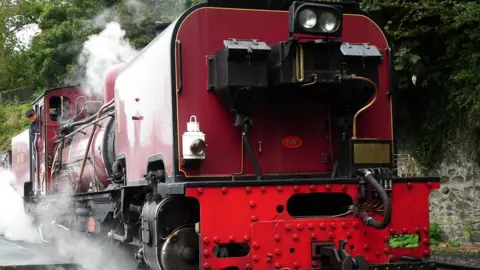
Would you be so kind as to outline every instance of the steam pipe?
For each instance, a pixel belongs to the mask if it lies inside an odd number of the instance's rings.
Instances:
[[[87,100],[88,99],[84,96],[80,96],[76,99],[74,107],[74,115],[73,119],[78,116],[77,111],[78,102],[82,97],[86,102]]]
[[[378,90],[376,84],[371,80],[365,77],[357,76],[352,76],[351,79],[355,80],[359,80],[364,81],[370,84],[374,89],[375,93],[374,92],[374,97],[372,101],[355,113],[353,120],[353,137],[355,140],[356,136],[356,130],[357,132],[356,125],[356,121],[359,114],[364,111],[368,108],[372,106],[375,102],[378,94]]]
[[[93,126],[89,139],[85,152],[84,158],[83,159],[81,168],[78,180],[80,183],[82,180],[83,174],[86,162],[93,138],[94,135],[96,130],[97,125],[93,125]],[[97,119],[101,116],[102,113],[105,109],[106,108],[113,104],[115,100],[115,98],[114,97],[111,101],[106,104],[103,105],[99,110],[96,115]],[[77,182],[75,182],[75,191],[77,188]]]
[[[383,219],[380,223],[372,217],[368,216],[364,220],[367,226],[373,227],[377,229],[384,229],[390,224],[392,211],[391,207],[391,203],[387,194],[383,188],[373,176],[372,172],[365,169],[363,169],[358,171],[359,174],[367,180],[367,182],[371,184],[381,197],[384,204],[384,214]]]
[[[76,133],[96,123],[97,123],[106,118],[113,115],[114,114],[110,113],[105,115],[91,122],[72,132],[65,136],[65,138],[68,138],[72,136]],[[96,115],[93,116],[96,117]]]
[[[62,126],[61,130],[69,129],[73,127],[89,123],[90,122],[96,118],[97,118],[97,115],[93,115],[88,118],[80,121],[71,123],[64,126]],[[102,106],[102,107],[100,110],[103,108],[105,109],[103,110],[109,110],[113,108],[112,104],[109,105],[110,102],[106,104]],[[104,107],[105,106],[107,107]]]
[[[255,158],[254,154],[247,137],[246,132],[243,132],[242,134],[243,142],[245,149],[246,149],[253,166],[254,170],[255,171],[257,180],[261,180],[261,171],[258,163],[256,159]]]

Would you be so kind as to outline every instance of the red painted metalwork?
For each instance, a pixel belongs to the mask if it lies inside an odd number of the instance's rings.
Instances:
[[[319,266],[318,258],[312,258],[312,243],[332,243],[337,248],[340,240],[348,240],[347,250],[352,256],[363,255],[369,263],[386,263],[402,256],[420,257],[429,255],[429,214],[428,195],[440,184],[412,179],[412,183],[393,181],[391,192],[392,216],[390,226],[380,230],[364,225],[362,213],[378,219],[382,218],[383,205],[370,199],[357,205],[359,193],[358,179],[325,178],[328,184],[318,179],[288,181],[285,175],[323,173],[331,172],[338,157],[337,148],[341,135],[338,126],[333,123],[336,115],[313,99],[296,102],[285,100],[274,104],[267,102],[255,104],[253,116],[254,128],[247,134],[263,175],[280,175],[276,180],[285,179],[282,184],[274,185],[265,178],[263,186],[252,180],[250,186],[237,182],[220,183],[213,176],[254,175],[252,163],[244,152],[241,131],[232,125],[232,115],[220,103],[215,95],[207,91],[208,81],[207,59],[223,46],[223,41],[230,38],[259,40],[271,45],[288,39],[288,11],[276,11],[201,7],[167,27],[138,57],[127,64],[113,67],[105,76],[104,101],[111,101],[114,106],[104,104],[115,117],[114,123],[107,116],[95,122],[77,124],[79,130],[66,132],[65,145],[58,151],[59,142],[55,138],[63,121],[53,119],[48,112],[55,97],[68,97],[70,117],[79,112],[74,105],[83,92],[75,87],[48,91],[34,104],[41,114],[39,163],[45,167],[46,182],[34,187],[49,191],[57,191],[74,182],[83,173],[76,191],[89,193],[76,197],[86,202],[96,195],[110,201],[100,210],[75,209],[89,217],[77,225],[92,232],[110,213],[115,214],[119,210],[113,205],[122,205],[122,210],[108,234],[116,239],[144,241],[142,254],[153,268],[159,265],[157,257],[165,247],[158,231],[170,231],[170,214],[167,221],[159,219],[160,212],[176,215],[173,220],[195,215],[196,207],[186,207],[179,212],[174,204],[157,202],[157,194],[146,195],[144,191],[172,194],[180,201],[185,186],[186,196],[196,198],[200,205],[199,231],[201,236],[201,268],[218,269],[235,266],[241,269],[304,269]],[[343,42],[374,44],[381,52],[384,60],[378,69],[378,95],[375,103],[358,117],[357,134],[360,138],[393,140],[390,95],[390,62],[387,42],[381,30],[373,21],[362,15],[344,14]],[[199,162],[199,167],[187,169],[182,160],[182,136],[192,115],[199,121],[201,132],[193,131],[194,136],[206,136],[206,157]],[[327,200],[322,203],[297,206],[297,210],[313,206],[325,210],[335,210],[336,214],[326,213],[295,217],[287,203],[298,194],[340,194],[347,199],[348,205]],[[243,257],[215,258],[213,246],[222,243],[246,243],[251,251]],[[388,242],[392,234],[417,233],[422,241],[418,248],[391,249]],[[46,163],[60,153],[63,166],[52,182],[52,170]],[[106,165],[106,153],[126,162],[126,168],[120,163]],[[106,130],[113,123],[115,139],[105,144]],[[91,192],[102,190],[114,181],[115,188],[101,193]],[[126,225],[124,220],[135,219],[135,210],[141,220]],[[115,229],[120,225],[126,227],[125,235]],[[76,121],[89,117],[81,114]],[[195,182],[188,183],[190,177],[196,177]],[[132,236],[131,231],[145,233]],[[211,181],[201,183],[201,177]],[[180,174],[173,174],[178,167]],[[156,240],[148,244],[150,237]]]
[[[80,88],[71,87],[73,88],[64,88],[46,92],[43,97],[45,109],[45,114],[41,116],[44,124],[40,129],[44,132],[41,138],[42,144],[46,145],[48,159],[52,162],[55,156],[55,150],[58,143],[56,137],[59,132],[60,126],[67,120],[75,116],[75,103],[79,97],[85,96],[83,92]],[[59,97],[65,98],[62,106],[66,113],[63,119],[56,119],[48,113],[52,105],[53,100]],[[76,143],[81,143],[78,139],[75,143],[64,147],[63,157],[69,161],[68,156],[77,154],[81,151],[84,154],[85,148],[81,149]],[[41,186],[44,191],[50,191],[52,188],[55,189],[61,188],[58,186],[52,186],[52,170],[50,166],[45,170],[46,178],[45,184]],[[44,152],[41,150],[41,156],[42,164],[44,167]],[[82,98],[81,102],[77,102],[77,106],[83,105],[84,100]],[[75,148],[76,152],[69,152],[70,148]],[[71,176],[75,176],[78,174],[74,172]],[[84,137],[88,137],[89,133]],[[54,182],[58,184],[58,180]],[[77,107],[77,114],[79,111]]]
[[[182,43],[182,91],[177,93],[178,105],[178,149],[182,149],[181,136],[186,130],[186,124],[192,114],[196,116],[207,139],[207,157],[198,169],[180,168],[189,176],[231,176],[232,172],[241,171],[241,132],[233,127],[231,114],[220,105],[215,96],[207,91],[207,73],[206,57],[223,46],[223,40],[230,38],[245,39],[255,38],[268,44],[273,44],[288,39],[288,11],[242,10],[211,8],[201,8],[194,11],[181,23],[176,38]],[[336,155],[336,149],[339,136],[337,129],[333,123],[330,137],[328,126],[330,122],[328,110],[319,106],[316,99],[300,103],[270,104],[260,103],[253,114],[254,127],[249,136],[251,145],[261,144],[262,152],[254,151],[263,174],[318,173],[331,171]],[[363,137],[392,140],[391,103],[388,95],[390,79],[389,74],[389,60],[386,40],[380,28],[366,16],[345,14],[342,39],[345,42],[371,43],[382,51],[384,61],[379,67],[379,93],[376,103],[359,116],[358,125],[358,136]],[[282,138],[293,134],[303,139],[303,146],[295,151],[283,147],[278,143]],[[253,169],[245,154],[243,174],[253,176]],[[327,164],[322,164],[322,153],[328,156]],[[331,145],[328,138],[333,139]],[[226,152],[230,158],[225,158]]]
[[[439,187],[439,183],[411,183],[411,188],[407,188],[407,183],[393,183],[392,206],[393,211],[391,225],[382,231],[366,226],[360,218],[351,214],[341,217],[328,217],[294,218],[287,213],[287,200],[295,194],[319,192],[330,193],[343,192],[356,199],[358,193],[357,186],[352,184],[312,185],[251,186],[187,188],[187,196],[196,198],[200,203],[200,217],[201,251],[203,255],[201,262],[205,269],[222,269],[223,267],[234,266],[245,269],[279,269],[284,266],[293,269],[303,269],[318,266],[319,261],[312,260],[312,242],[333,242],[338,248],[338,241],[344,239],[348,241],[347,250],[352,256],[363,255],[369,263],[386,263],[392,260],[398,260],[398,256],[422,257],[430,253],[429,238],[429,207],[428,200],[430,192]],[[216,258],[211,254],[216,243],[248,243],[251,248],[248,256],[233,258]],[[392,249],[389,245],[390,234],[396,232],[402,234],[405,228],[408,233],[419,233],[421,242],[417,248]],[[285,210],[279,214],[276,209],[281,204]],[[374,218],[381,219],[378,214],[373,214]],[[320,205],[317,207],[328,207],[328,205]]]
[[[115,135],[116,139],[115,150],[117,155],[121,155],[125,158],[127,166],[127,178],[130,185],[142,180],[146,170],[149,158],[161,156],[167,172],[171,175],[173,168],[173,138],[172,103],[170,54],[171,38],[173,30],[173,25],[163,31],[160,38],[151,44],[149,50],[145,50],[143,54],[124,67],[117,77],[115,84],[116,89],[115,93],[116,129]]]
[[[93,136],[88,155],[90,160],[86,163],[81,181],[77,190],[77,192],[86,192],[89,188],[89,186],[93,179],[98,179],[103,186],[103,188],[107,187],[109,183],[107,180],[108,175],[105,169],[106,165],[104,162],[102,155],[103,151],[107,151],[107,149],[103,149],[103,142],[107,125],[110,120],[110,117],[106,117],[96,123],[101,127],[97,127]],[[66,145],[63,149],[63,160],[65,168],[69,168],[68,175],[61,175],[72,182],[80,176],[81,165],[87,148],[89,139],[94,127],[93,125],[89,125],[89,126],[81,130],[81,132],[76,132],[67,137],[72,140],[70,145]],[[56,190],[61,190],[66,188],[67,181],[56,181]]]
[[[107,72],[105,76],[104,95],[104,102],[106,103],[110,101],[114,98],[115,92],[115,88],[114,90],[115,85],[115,81],[118,75],[118,74],[125,65],[124,63],[121,63],[114,66]]]
[[[29,131],[28,129],[17,135],[12,138],[12,171],[16,177],[16,188],[23,190],[23,184],[30,181],[30,168],[29,155],[30,157],[29,148]],[[23,191],[19,194],[23,197]]]
[[[299,137],[295,136],[288,136],[282,139],[282,145],[287,148],[291,149],[295,149],[301,147],[303,143],[303,142]]]
[[[46,91],[33,105],[37,110],[39,135],[37,140],[38,146],[38,150],[37,158],[41,161],[37,169],[35,160],[33,165],[34,179],[31,180],[34,182],[33,189],[38,191],[45,192],[55,190],[62,190],[74,181],[79,176],[80,166],[77,165],[81,161],[86,149],[86,143],[92,130],[92,126],[87,127],[68,136],[72,143],[65,143],[61,151],[64,167],[71,169],[65,170],[61,173],[52,182],[52,170],[51,166],[45,166],[45,160],[47,159],[49,163],[58,162],[55,158],[59,144],[57,136],[61,125],[77,116],[74,120],[78,121],[84,119],[85,113],[81,113],[86,97],[80,88],[68,87]],[[106,125],[109,119],[104,119],[97,123],[104,127],[97,129],[91,148],[89,152],[93,162],[87,162],[84,176],[81,182],[80,187],[77,191],[87,191],[92,178],[96,176],[104,186],[108,186],[106,171],[100,150]],[[14,162],[14,172],[18,180],[20,185],[30,180],[29,170],[28,129],[18,136],[22,140],[13,139],[12,146],[18,162]],[[40,180],[36,182],[35,177],[37,171],[40,175]],[[63,118],[60,118],[60,111],[64,111]],[[60,106],[56,107],[55,102],[61,102]],[[24,181],[26,177],[28,180]]]

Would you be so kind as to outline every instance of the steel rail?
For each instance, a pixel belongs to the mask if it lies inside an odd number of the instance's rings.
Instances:
[[[480,265],[478,266],[474,266],[462,264],[451,263],[435,261],[433,263],[436,265],[437,269],[442,269],[461,270],[480,270]]]

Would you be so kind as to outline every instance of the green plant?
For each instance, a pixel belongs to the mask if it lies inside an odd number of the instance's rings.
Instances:
[[[27,119],[23,115],[26,110],[31,107],[29,104],[19,105],[17,100],[12,100],[4,102],[0,105],[0,151],[5,151],[11,149],[11,138],[27,128],[29,124]]]
[[[438,224],[433,223],[431,224],[430,225],[430,240],[431,244],[438,244],[442,242],[442,239]]]
[[[459,247],[461,245],[460,242],[456,241],[451,241],[453,242],[449,242],[447,245],[447,246],[452,247]]]
[[[419,242],[419,235],[415,234],[406,234],[402,235],[392,236],[389,241],[389,243],[390,247],[395,248],[414,248],[418,246]]]
[[[470,222],[466,222],[465,225],[465,235],[468,241],[471,241],[472,232],[473,230],[472,226]]]

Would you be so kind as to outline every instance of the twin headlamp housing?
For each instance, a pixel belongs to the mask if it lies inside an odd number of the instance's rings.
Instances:
[[[329,5],[299,2],[294,2],[289,9],[289,29],[290,35],[294,33],[303,34],[329,36],[341,36],[342,32],[342,23],[343,21],[342,6],[333,6]]]

